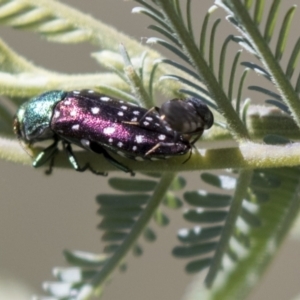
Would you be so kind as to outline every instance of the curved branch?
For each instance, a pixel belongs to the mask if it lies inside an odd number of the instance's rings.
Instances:
[[[300,165],[300,143],[293,143],[282,146],[268,145],[249,142],[242,144],[238,147],[219,149],[207,149],[209,150],[198,149],[198,153],[194,152],[191,158],[184,164],[186,157],[176,157],[164,160],[156,161],[148,161],[140,162],[122,158],[121,156],[115,155],[116,158],[127,166],[136,171],[164,172],[167,170],[171,172],[190,171],[216,169],[235,168],[255,169],[258,168],[270,168],[290,166],[296,166]],[[28,155],[21,147],[18,141],[0,138],[0,159],[13,162],[21,163],[27,165],[31,165],[32,161]],[[75,154],[79,161],[84,162],[89,161],[93,168],[99,171],[117,171],[112,165],[100,155],[85,151],[77,151]],[[71,168],[64,152],[60,152],[55,159],[55,167]],[[39,148],[32,148],[33,155],[36,155],[43,149]]]

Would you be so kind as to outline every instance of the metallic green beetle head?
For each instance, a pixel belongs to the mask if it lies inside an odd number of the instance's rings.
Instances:
[[[54,134],[50,127],[51,120],[53,112],[55,105],[65,97],[66,92],[62,91],[51,91],[40,95],[22,104],[22,105],[17,112],[14,121],[14,131],[18,138],[22,140],[27,144],[31,144],[35,142],[40,141],[51,138]]]

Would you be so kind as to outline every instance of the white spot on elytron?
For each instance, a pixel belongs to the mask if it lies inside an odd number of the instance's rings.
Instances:
[[[100,108],[98,107],[95,107],[91,108],[92,115],[93,114],[98,114],[100,110]]]
[[[113,127],[107,127],[103,129],[103,132],[105,135],[109,135],[115,132],[115,128]]]
[[[145,121],[142,123],[146,126],[149,125],[149,122]]]
[[[109,138],[109,143],[112,143],[113,141],[113,139],[111,138]]]
[[[119,111],[118,114],[119,116],[123,116],[125,114],[121,111]]]
[[[123,144],[122,142],[118,142],[117,146],[120,148],[124,145]]]
[[[86,139],[81,139],[81,144],[85,147],[89,147],[90,143],[90,141]]]
[[[117,151],[117,154],[123,157],[126,157],[124,153],[121,151]]]
[[[158,139],[161,140],[165,140],[166,136],[162,134],[158,136]]]
[[[54,114],[54,117],[57,118],[60,116],[60,111],[56,110]]]
[[[72,126],[73,131],[74,130],[78,130],[80,126],[79,124],[76,124]]]
[[[152,121],[154,119],[151,117],[146,117],[145,119],[149,121]]]
[[[69,98],[68,100],[66,100],[64,101],[64,105],[68,106],[69,104],[70,106],[71,102]]]
[[[76,110],[72,110],[70,113],[71,116],[76,116]]]
[[[121,107],[123,110],[127,110],[127,106],[123,105]],[[120,101],[120,103],[121,103],[121,102]]]
[[[173,130],[168,126],[165,126],[165,128],[169,131]]]
[[[119,103],[124,103],[124,101],[123,100],[119,100]]]
[[[137,120],[137,118],[135,117],[131,119],[132,122],[136,122]]]
[[[80,91],[76,90],[75,91],[74,89],[73,94],[80,94]]]
[[[94,93],[94,90],[88,90],[88,93]]]
[[[137,135],[135,138],[136,142],[138,143],[142,143],[144,138],[144,136],[142,135]]]
[[[137,146],[133,146],[132,149],[134,151],[138,150],[137,149]]]
[[[159,123],[155,123],[156,126],[160,126],[160,124]]]
[[[141,113],[138,111],[133,111],[134,116],[135,115],[139,115]]]
[[[110,98],[106,96],[104,96],[100,97],[100,100],[103,101],[109,101],[110,99]]]

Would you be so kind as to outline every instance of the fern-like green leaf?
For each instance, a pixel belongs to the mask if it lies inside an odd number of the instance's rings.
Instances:
[[[293,74],[298,62],[300,50],[300,39],[299,37],[294,47],[290,58],[287,66],[286,73],[287,78],[290,79],[292,78]]]
[[[202,29],[201,36],[200,51],[189,34],[191,27],[189,24],[189,14],[190,4],[187,2],[187,25],[183,22],[181,8],[179,3],[174,6],[169,2],[164,2],[159,0],[154,3],[156,5],[165,13],[162,17],[160,14],[159,18],[163,18],[168,27],[168,34],[161,33],[167,38],[172,41],[172,43],[159,38],[152,38],[148,39],[148,43],[157,43],[165,47],[193,67],[194,67],[200,78],[205,81],[211,97],[218,102],[218,109],[221,113],[228,120],[229,127],[233,126],[232,131],[237,136],[241,138],[246,138],[247,134],[246,129],[237,114],[236,115],[233,108],[230,104],[223,90],[218,83],[213,71],[214,43],[215,35],[220,19],[213,25],[210,36],[210,51],[207,63],[204,56],[204,46],[205,41],[203,40],[207,35],[207,25]],[[198,90],[198,84],[179,76],[174,76],[173,78]],[[207,15],[206,21],[215,9],[213,6]],[[174,42],[174,36],[176,36],[179,42]],[[222,98],[225,101],[218,101]]]
[[[273,35],[276,23],[278,22],[278,16],[281,0],[274,0],[272,4],[265,27],[264,38],[268,44]],[[261,11],[261,16],[263,13],[263,8],[259,11]]]
[[[97,201],[101,206],[97,213],[103,218],[98,228],[105,230],[101,240],[107,243],[103,250],[104,254],[98,255],[83,252],[73,251],[74,252],[66,251],[65,255],[69,263],[77,268],[55,269],[54,273],[58,282],[49,282],[44,284],[44,288],[50,295],[59,298],[83,300],[97,292],[103,290],[103,285],[108,279],[113,271],[120,266],[129,250],[132,250],[135,256],[141,256],[144,250],[136,241],[143,234],[146,240],[151,242],[156,239],[156,233],[148,225],[152,215],[159,225],[164,226],[168,224],[168,218],[159,210],[158,206],[162,201],[169,187],[174,182],[171,189],[181,189],[185,183],[181,178],[174,181],[174,174],[163,175],[158,182],[151,180],[112,178],[110,184],[112,188],[125,192],[125,194],[102,194],[97,197]],[[127,190],[129,185],[133,186],[133,191]],[[152,196],[148,193],[154,189]]]
[[[227,131],[216,126],[211,131],[213,140],[234,137],[239,146],[226,149],[191,150],[191,156],[185,164],[160,162],[143,163],[131,162],[138,169],[153,171],[190,170],[209,169],[219,167],[234,169],[223,175],[212,173],[201,173],[201,180],[219,191],[208,192],[202,188],[184,192],[184,201],[189,207],[183,212],[183,217],[190,227],[180,229],[177,236],[180,244],[171,251],[175,257],[187,260],[185,270],[189,273],[196,273],[208,267],[204,289],[194,289],[190,296],[205,299],[243,299],[262,274],[299,212],[299,167],[275,169],[249,169],[262,167],[295,166],[299,161],[299,144],[289,142],[294,138],[299,139],[300,113],[299,102],[300,74],[294,88],[290,81],[298,64],[300,42],[298,38],[285,68],[281,64],[281,58],[287,55],[285,51],[295,7],[288,9],[282,22],[278,17],[280,0],[273,0],[269,12],[265,1],[256,1],[252,11],[253,1],[216,0],[204,19],[199,42],[194,36],[197,29],[192,22],[192,1],[134,0],[144,7],[135,8],[133,12],[142,13],[158,24],[149,27],[163,38],[150,37],[147,42],[159,44],[176,55],[182,62],[162,58],[155,52],[142,46],[112,29],[77,11],[52,0],[0,0],[0,23],[16,28],[36,31],[51,41],[70,43],[86,41],[103,46],[104,50],[93,55],[97,61],[110,69],[110,74],[69,76],[48,71],[33,65],[7,47],[4,43],[0,43],[0,55],[3,62],[0,72],[0,91],[12,97],[12,102],[17,105],[26,98],[47,89],[64,89],[97,87],[99,91],[136,103],[148,108],[155,106],[154,96],[158,90],[180,97],[182,93],[199,98],[214,110],[215,124],[224,127]],[[182,207],[184,203],[176,193],[186,186],[186,181],[171,172],[151,174],[152,179],[138,179],[114,177],[108,180],[113,193],[99,195],[96,200],[100,206],[97,212],[101,219],[98,228],[102,230],[103,254],[74,251],[65,251],[64,255],[71,267],[54,269],[55,282],[45,282],[44,289],[52,296],[39,299],[82,300],[102,293],[105,284],[117,269],[123,271],[127,269],[126,256],[130,250],[138,258],[147,249],[138,242],[141,236],[148,242],[154,242],[158,235],[149,222],[153,219],[158,226],[166,226],[171,221],[164,211],[166,207],[174,209]],[[249,86],[249,90],[258,92],[266,98],[267,107],[251,105],[251,99],[244,97],[245,79],[249,69],[255,72],[274,84],[274,91],[262,86]],[[228,14],[227,20],[239,30],[242,36],[225,36],[220,54],[214,45],[221,19],[209,22],[217,6],[223,7]],[[240,80],[236,80],[241,52],[238,46],[245,47],[253,57],[261,59],[262,67],[257,63],[243,62]],[[4,134],[12,115],[1,102],[0,107],[0,129]],[[230,65],[229,84],[225,86],[225,66],[229,67],[227,54],[229,46],[234,48],[235,57]],[[273,50],[272,43],[277,26],[281,29]],[[261,139],[265,144],[249,142],[250,138]],[[292,153],[293,161],[285,157],[285,153]],[[219,53],[219,67],[214,63]],[[88,158],[90,154],[84,153],[78,156]],[[122,55],[115,54],[118,47]],[[178,83],[171,87],[170,81]]]
[[[232,67],[230,74],[229,83],[228,92],[228,96],[229,100],[233,101],[233,88],[235,80],[235,76],[238,63],[241,53],[242,52],[238,51],[234,58],[233,64]],[[236,111],[238,112],[237,108]]]
[[[275,57],[278,61],[279,60],[281,59],[286,47],[288,36],[293,16],[295,12],[296,7],[295,6],[291,8],[290,8],[285,17],[280,31],[278,39],[276,48]]]
[[[225,0],[223,1],[218,1],[226,10],[231,12],[231,15],[235,16],[237,24],[243,24],[243,28],[240,28],[245,38],[251,42],[260,59],[261,59],[265,67],[272,78],[272,80],[278,88],[282,99],[289,108],[298,126],[300,126],[300,112],[298,95],[296,93],[291,83],[285,75],[281,67],[278,62],[278,60],[281,56],[282,50],[277,51],[278,54],[276,59],[271,48],[269,47],[268,42],[264,38],[257,25],[259,24],[264,11],[264,4],[262,0],[259,5],[257,1],[257,7],[259,7],[256,12],[253,20],[243,3]],[[292,8],[286,16],[282,26],[282,34],[279,38],[277,49],[284,49],[285,40],[294,9]],[[271,39],[269,35],[272,30],[272,26],[268,23],[269,28],[267,30],[267,40]],[[274,5],[269,14],[273,14],[277,9],[273,8],[277,5],[278,0],[274,0]]]
[[[252,207],[248,205],[247,212],[264,222],[259,222],[259,227],[253,227],[238,220],[236,226],[243,232],[247,233],[250,244],[250,251],[243,248],[237,253],[237,261],[236,265],[224,258],[224,265],[227,261],[228,269],[225,266],[218,276],[212,290],[209,290],[204,288],[198,289],[188,295],[184,299],[195,299],[195,297],[208,300],[217,299],[244,299],[252,288],[260,279],[259,275],[265,269],[272,258],[277,247],[281,242],[297,216],[299,209],[299,201],[298,197],[299,183],[299,168],[279,169],[258,170],[254,171],[253,179],[247,197],[247,202],[252,204]],[[249,274],[252,274],[254,280],[248,281]],[[244,210],[247,207],[243,206]]]

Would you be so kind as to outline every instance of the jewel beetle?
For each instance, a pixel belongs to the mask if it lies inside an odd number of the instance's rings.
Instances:
[[[118,168],[133,175],[132,171],[111,155],[112,153],[138,161],[164,159],[172,156],[183,155],[190,151],[194,141],[190,143],[190,136],[196,134],[198,139],[204,130],[209,128],[213,122],[212,114],[205,104],[197,98],[175,101],[176,99],[168,101],[161,109],[146,109],[124,101],[112,98],[106,95],[100,94],[92,90],[70,91],[53,90],[42,94],[24,103],[18,110],[14,119],[14,131],[18,138],[28,146],[44,140],[53,140],[52,144],[40,153],[33,161],[33,166],[38,167],[50,160],[50,174],[54,159],[58,151],[58,143],[61,142],[71,164],[76,171],[82,172],[88,169],[97,175],[107,175],[96,171],[87,163],[82,167],[79,165],[72,149],[72,144],[102,155],[111,163]],[[175,118],[171,117],[174,113]],[[208,114],[210,118],[206,119]]]

